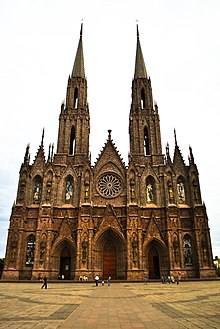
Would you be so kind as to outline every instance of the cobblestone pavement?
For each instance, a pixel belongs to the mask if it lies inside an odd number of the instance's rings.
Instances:
[[[151,329],[194,328],[220,328],[220,281],[196,282],[182,282],[178,285],[174,284],[148,283],[112,283],[110,287],[106,286],[95,287],[93,283],[48,283],[48,289],[41,289],[41,283],[6,283],[0,281],[0,328],[4,328],[70,329],[116,329],[147,328]]]

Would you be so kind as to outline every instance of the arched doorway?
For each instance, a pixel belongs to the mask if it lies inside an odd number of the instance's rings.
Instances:
[[[68,247],[64,247],[61,252],[60,257],[60,274],[59,272],[60,277],[65,279],[68,280],[70,279],[71,260],[71,253]]]
[[[153,245],[149,250],[148,255],[148,262],[149,278],[152,279],[156,279],[160,278],[160,263],[159,254],[157,250]]]
[[[109,276],[113,279],[117,279],[117,261],[116,246],[113,240],[112,239],[108,239],[105,243],[103,249],[103,279],[106,280]]]

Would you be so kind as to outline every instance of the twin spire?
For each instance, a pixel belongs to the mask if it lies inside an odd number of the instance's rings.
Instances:
[[[83,49],[82,35],[83,29],[83,23],[81,23],[80,36],[79,42],[76,55],[71,77],[73,78],[78,77],[85,78],[84,62]]]
[[[77,50],[74,64],[72,72],[72,78],[78,77],[85,78],[84,60],[83,51],[82,32],[83,34],[83,23],[81,23],[80,36],[79,42]],[[134,79],[141,78],[147,78],[147,73],[144,60],[139,37],[139,33],[138,24],[137,26],[137,40],[136,55],[135,66]]]
[[[140,42],[139,36],[139,32],[138,25],[137,26],[137,40],[136,57],[135,66],[134,79],[143,78],[147,78],[147,73],[146,69],[143,55]]]

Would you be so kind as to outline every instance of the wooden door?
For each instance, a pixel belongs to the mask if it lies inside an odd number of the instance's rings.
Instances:
[[[103,278],[104,280],[108,279],[109,275],[112,279],[117,279],[117,265],[116,252],[116,248],[114,242],[110,240],[109,240],[105,243],[103,251]]]

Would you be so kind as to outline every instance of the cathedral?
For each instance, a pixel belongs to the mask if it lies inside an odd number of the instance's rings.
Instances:
[[[80,280],[83,276],[93,281],[96,274],[105,280],[110,276],[116,280],[142,280],[145,276],[151,279],[158,279],[162,276],[180,275],[186,278],[202,278],[215,276],[208,219],[201,195],[198,171],[191,148],[189,148],[189,163],[185,164],[175,135],[174,157],[171,159],[168,144],[164,155],[162,149],[158,106],[153,101],[151,81],[147,73],[140,42],[138,27],[135,65],[133,78],[130,113],[128,118],[130,146],[127,167],[123,161],[112,139],[111,130],[108,131],[107,138],[96,162],[91,164],[89,144],[90,126],[90,114],[87,98],[87,81],[85,77],[82,32],[82,26],[72,72],[68,79],[66,99],[61,106],[56,152],[51,144],[46,158],[44,148],[44,132],[34,160],[31,164],[28,145],[20,168],[16,202],[12,206],[7,244],[3,279],[12,280],[36,279],[41,275],[47,275],[48,279]]]

